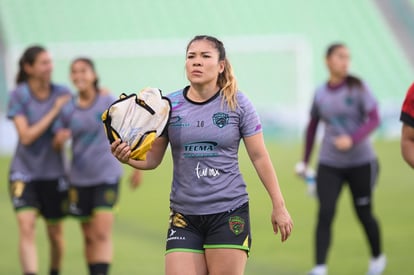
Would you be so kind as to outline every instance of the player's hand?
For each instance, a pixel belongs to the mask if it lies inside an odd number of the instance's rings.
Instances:
[[[277,234],[279,231],[281,235],[281,241],[283,242],[287,240],[291,233],[293,228],[293,222],[290,216],[290,215],[285,207],[280,207],[282,208],[273,209],[272,215],[271,216],[271,220],[273,228],[274,233]]]
[[[52,144],[54,149],[56,150],[60,150],[63,148],[64,144],[67,140],[71,138],[72,133],[70,129],[63,128],[61,129],[60,129],[55,133]]]
[[[72,95],[68,94],[66,95],[62,95],[57,98],[54,104],[54,106],[59,112],[63,106],[72,98]]]
[[[116,139],[111,145],[111,151],[114,156],[121,162],[124,163],[128,163],[128,162],[130,158],[131,150],[129,146],[124,142],[122,142],[122,144],[120,139]]]
[[[341,135],[334,138],[334,144],[337,149],[341,151],[346,151],[350,149],[353,145],[353,143],[352,138],[348,135]]]
[[[66,142],[67,140],[71,138],[72,134],[72,133],[70,129],[63,128],[63,129],[58,130],[55,135],[55,137],[60,144],[62,144]]]
[[[130,187],[133,191],[134,190],[141,185],[142,179],[142,171],[137,169],[134,169],[130,177]]]
[[[301,177],[304,177],[306,173],[307,169],[307,164],[305,162],[301,161],[297,163],[296,164],[294,170],[295,168],[295,174]]]

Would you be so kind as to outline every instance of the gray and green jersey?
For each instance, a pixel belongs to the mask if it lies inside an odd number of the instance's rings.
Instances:
[[[102,113],[116,100],[113,97],[104,95],[97,95],[94,103],[88,108],[82,108],[76,105],[76,98],[65,105],[54,127],[54,131],[63,128],[71,129],[72,135],[72,158],[69,173],[69,178],[71,185],[78,186],[92,186],[103,183],[112,184],[117,183],[122,173],[122,169],[118,160],[111,154],[110,147],[101,118]]]
[[[246,184],[239,170],[238,151],[241,138],[259,134],[262,130],[260,120],[252,104],[243,93],[237,91],[237,101],[238,105],[236,111],[230,111],[222,99],[222,95],[218,93],[206,102],[200,103],[193,102],[186,97],[188,87],[168,95],[172,105],[171,119],[168,125],[167,132],[172,152],[174,166],[172,188],[170,196],[171,207],[175,210],[184,214],[193,215],[203,215],[223,212],[239,206],[248,201],[248,195],[246,191]]]
[[[63,159],[61,153],[52,148],[53,133],[51,125],[39,138],[29,145],[23,145],[19,140],[17,144],[16,150],[11,163],[10,172],[11,180],[23,180],[23,181],[56,179],[64,175]],[[49,97],[44,100],[39,100],[33,96],[27,83],[23,83],[18,86],[10,95],[7,113],[7,117],[12,120],[15,117],[21,115],[25,116],[28,122],[29,126],[35,124],[45,116],[53,107],[57,98],[66,94],[71,94],[68,88],[60,85],[51,84],[51,92]]]
[[[311,110],[311,117],[314,119],[320,119],[326,124],[319,157],[319,162],[323,164],[335,167],[350,167],[367,163],[376,158],[369,139],[366,138],[357,143],[349,150],[344,152],[337,149],[334,145],[333,141],[335,137],[345,134],[351,136],[366,122],[369,113],[377,108],[377,102],[368,86],[362,82],[362,87],[350,87],[345,83],[335,88],[331,88],[326,84],[321,85],[316,91]]]

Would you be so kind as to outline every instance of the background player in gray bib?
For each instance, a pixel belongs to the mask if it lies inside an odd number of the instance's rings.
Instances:
[[[369,136],[379,124],[379,120],[377,102],[368,86],[364,82],[348,73],[349,59],[349,52],[346,46],[342,44],[333,44],[327,49],[326,60],[330,75],[329,81],[317,88],[311,108],[311,118],[307,128],[304,154],[303,158],[304,168],[308,165],[319,120],[323,122],[325,126],[321,148],[319,154],[317,177],[317,192],[319,204],[318,221],[316,231],[315,266],[308,274],[315,275],[327,275],[326,260],[331,238],[331,226],[334,216],[337,199],[344,183],[348,183],[352,194],[355,210],[363,228],[370,247],[372,259],[369,264],[368,271],[369,275],[381,274],[385,267],[385,257],[382,253],[381,246],[381,241],[378,223],[372,212],[372,191],[377,178],[378,164],[376,157],[369,140]]]
[[[7,117],[13,121],[18,134],[18,142],[16,150],[13,156],[10,168],[10,186],[13,205],[17,212],[17,217],[19,228],[19,247],[22,270],[26,274],[34,274],[38,271],[36,246],[35,245],[35,222],[38,210],[46,220],[49,239],[51,246],[51,252],[50,274],[58,274],[63,255],[63,228],[60,220],[65,216],[66,194],[66,187],[63,180],[64,172],[62,153],[52,148],[53,133],[51,127],[64,104],[70,99],[71,94],[68,88],[51,83],[52,63],[50,55],[43,47],[34,46],[26,49],[19,62],[19,70],[17,78],[17,87],[11,94],[7,113]]]
[[[98,85],[98,76],[93,62],[88,58],[76,58],[71,65],[71,79],[79,94],[64,107],[54,127],[56,134],[54,141],[55,147],[62,147],[67,139],[72,138],[71,146],[72,156],[68,177],[70,182],[69,197],[69,213],[80,220],[85,243],[85,256],[90,275],[104,275],[108,274],[113,253],[111,236],[114,217],[112,209],[118,200],[118,193],[119,183],[122,173],[122,168],[119,162],[111,154],[104,127],[101,118],[102,113],[115,101],[113,97],[101,90]],[[133,182],[134,188],[140,182]]]

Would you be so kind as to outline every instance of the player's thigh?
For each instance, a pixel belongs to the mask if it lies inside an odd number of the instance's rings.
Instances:
[[[105,238],[105,239],[109,237],[112,231],[112,227],[114,219],[113,212],[111,211],[96,211],[89,222],[90,224],[90,228],[93,234],[94,234],[99,238]]]
[[[205,249],[205,256],[208,270],[210,275],[218,275],[222,274],[231,275],[240,275],[244,274],[245,267],[247,260],[247,253],[245,250],[237,249]]]
[[[59,179],[37,181],[37,190],[41,207],[40,206],[40,211],[42,215],[48,224],[55,224],[60,222],[67,215],[68,197],[68,193],[66,188],[66,184],[63,178],[57,178]]]
[[[212,273],[208,273],[206,263],[205,256],[203,253],[185,252],[172,252],[165,255],[165,275],[206,275]]]
[[[37,212],[33,209],[29,211],[21,211],[16,213],[17,220],[19,228],[20,231],[22,235],[27,235],[25,236],[33,235],[35,230],[35,224],[37,216]]]
[[[360,166],[349,169],[348,178],[349,185],[354,199],[356,204],[359,204],[359,200],[366,198],[370,198],[372,194],[373,189],[376,183],[379,169],[378,162],[375,160]]]
[[[51,236],[62,235],[63,233],[63,224],[62,222],[50,223],[49,224],[46,220],[46,227],[48,232]]]
[[[320,208],[325,209],[329,209],[329,211],[333,211],[335,209],[338,197],[342,189],[343,184],[345,180],[342,169],[329,166],[323,164],[319,164],[317,172],[317,192],[320,205]]]

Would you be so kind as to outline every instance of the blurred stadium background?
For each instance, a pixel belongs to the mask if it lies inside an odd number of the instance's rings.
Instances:
[[[68,70],[71,60],[81,55],[95,59],[102,85],[114,94],[135,92],[146,86],[157,86],[167,93],[183,87],[186,83],[184,67],[185,49],[187,42],[196,34],[211,34],[223,40],[238,79],[240,89],[248,95],[257,107],[263,121],[265,134],[272,151],[282,182],[299,181],[291,176],[290,170],[300,154],[300,141],[314,88],[327,78],[324,61],[324,53],[328,44],[339,41],[345,42],[351,50],[353,61],[351,71],[365,80],[372,88],[380,103],[382,123],[375,136],[380,157],[394,168],[385,171],[381,181],[398,182],[396,190],[386,186],[378,195],[388,232],[386,242],[390,252],[394,250],[394,266],[390,274],[409,274],[414,268],[412,260],[414,217],[408,200],[414,190],[408,185],[411,173],[399,156],[398,139],[401,126],[398,120],[400,109],[406,90],[413,80],[414,66],[414,0],[200,0],[61,0],[0,0],[0,155],[5,155],[1,160],[0,171],[2,186],[0,194],[1,219],[9,221],[1,231],[13,234],[13,240],[1,239],[0,252],[0,274],[15,274],[17,259],[17,252],[4,247],[16,247],[15,226],[6,188],[8,157],[13,151],[16,138],[12,125],[5,118],[9,90],[13,89],[18,59],[24,49],[31,44],[43,44],[53,55],[55,65],[54,82],[69,84]],[[169,159],[161,168],[166,174],[149,172],[145,174],[147,185],[133,198],[125,188],[123,202],[134,206],[136,199],[146,203],[146,209],[164,209],[147,212],[137,205],[135,211],[125,206],[115,231],[116,247],[128,247],[117,251],[115,262],[138,262],[137,266],[115,267],[115,274],[161,274],[166,210],[168,206]],[[272,274],[278,270],[280,274],[303,274],[311,264],[311,235],[309,227],[313,227],[313,213],[303,215],[303,211],[314,210],[314,203],[296,196],[302,185],[284,186],[296,223],[297,237],[281,248],[282,253],[267,252],[281,245],[270,242],[260,244],[260,235],[270,232],[267,223],[268,212],[253,205],[252,212],[266,220],[266,225],[256,225],[256,236],[259,241],[258,247],[248,266],[248,274]],[[334,274],[364,274],[366,248],[361,244],[334,252]],[[73,232],[69,246],[66,274],[78,274],[82,268],[80,235],[70,222],[68,232]],[[339,219],[340,237],[334,245],[363,242],[361,236],[347,235],[348,225],[354,232],[356,225],[348,201]],[[362,248],[364,259],[348,260],[346,266],[338,262],[338,258],[356,254]],[[396,214],[386,205],[391,194],[399,202]],[[160,182],[160,174],[167,181],[162,189],[150,185],[151,181]],[[261,200],[266,194],[251,187],[250,193]],[[131,246],[131,238],[140,238],[139,247]],[[146,269],[145,264],[153,261],[159,265]],[[47,255],[41,254],[39,259],[47,261]],[[293,145],[283,146],[285,140]],[[10,251],[16,253],[7,258]],[[142,253],[136,259],[135,253]]]
[[[55,64],[54,81],[68,84],[68,67],[73,57],[88,56],[96,60],[102,84],[115,94],[138,91],[145,86],[158,86],[165,92],[170,92],[185,86],[184,57],[186,44],[195,34],[210,34],[221,38],[224,42],[239,82],[240,89],[249,95],[261,113],[267,135],[277,138],[298,138],[306,118],[314,87],[326,79],[326,72],[323,60],[324,52],[328,44],[337,41],[344,41],[350,47],[353,59],[352,72],[366,80],[379,99],[383,121],[381,128],[377,133],[380,137],[394,137],[399,134],[398,113],[405,91],[412,80],[414,63],[413,59],[414,37],[413,0],[347,0],[290,0],[259,0],[255,1],[237,0],[214,1],[210,0],[195,1],[191,0],[124,0],[118,1],[80,0],[64,1],[42,0],[35,1],[17,0],[0,0],[0,112],[4,113],[8,91],[13,88],[18,59],[24,49],[31,44],[41,44],[47,47],[53,55]],[[0,151],[9,151],[13,138],[0,141]],[[4,129],[4,116],[2,116],[0,129]]]

